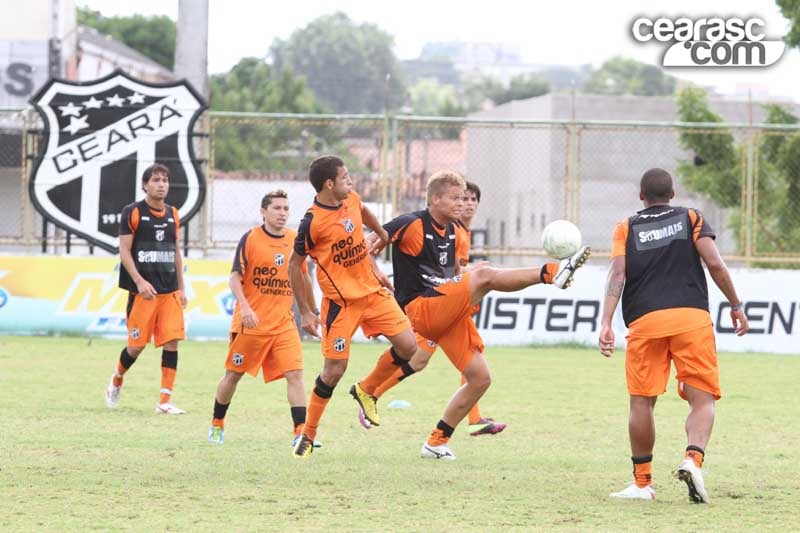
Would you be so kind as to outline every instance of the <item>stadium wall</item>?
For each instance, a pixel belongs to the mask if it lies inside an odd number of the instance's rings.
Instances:
[[[119,262],[114,258],[88,258],[41,256],[0,256],[0,334],[51,334],[126,337],[125,316],[126,293],[117,288]],[[513,293],[489,293],[474,318],[487,345],[521,345],[571,342],[596,346],[607,269],[600,266],[587,266],[576,277],[573,287],[564,292],[551,286],[537,286]],[[729,306],[710,280],[710,307],[719,350],[737,352],[749,351],[800,354],[797,343],[800,338],[800,299],[785,287],[795,286],[796,271],[747,269],[732,269],[732,275],[743,298],[751,329],[745,337],[737,338],[730,327]],[[188,338],[227,338],[234,300],[228,286],[231,261],[227,260],[186,259],[185,283],[189,303],[185,313]],[[618,309],[615,326],[619,346],[624,347],[625,331]],[[360,331],[355,340],[366,341]],[[391,265],[385,264],[381,267],[388,272]]]

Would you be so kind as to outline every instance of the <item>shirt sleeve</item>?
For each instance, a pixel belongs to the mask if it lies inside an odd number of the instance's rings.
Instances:
[[[307,211],[298,228],[294,244],[294,252],[301,256],[307,256],[313,248],[314,244],[311,235],[311,224],[313,219],[313,215],[311,211]]]
[[[250,230],[241,237],[241,238],[237,246],[232,266],[231,272],[237,272],[242,275],[246,272],[247,265],[246,244],[248,236],[250,235]]]
[[[613,232],[610,258],[612,259],[615,257],[626,255],[626,244],[628,236],[629,226],[628,220],[626,219],[617,223]]]
[[[135,209],[135,204],[124,207],[120,218],[119,235],[132,235],[137,230],[139,220],[138,213],[138,209]]]
[[[176,240],[179,235],[180,227],[181,227],[180,222],[180,218],[179,213],[177,208],[173,206],[172,208],[171,206],[174,222],[175,222]]]
[[[421,253],[424,239],[422,227],[422,220],[413,214],[406,214],[398,217],[387,223],[383,226],[390,238],[390,243],[396,244],[401,252],[415,257]]]
[[[695,242],[702,237],[709,237],[715,240],[716,235],[710,225],[709,225],[700,211],[695,209],[689,209],[688,211],[692,229],[692,238]]]

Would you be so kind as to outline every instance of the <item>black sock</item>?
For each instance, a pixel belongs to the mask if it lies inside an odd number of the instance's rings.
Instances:
[[[215,399],[214,403],[213,418],[218,419],[224,419],[228,410],[230,403],[226,404],[221,404]]]
[[[171,351],[164,349],[162,352],[162,367],[176,369],[178,360],[178,351]]]
[[[441,430],[443,434],[444,437],[449,438],[451,437],[454,431],[454,428],[445,423],[443,420],[440,420],[437,425],[437,429]]]
[[[295,427],[299,425],[304,424],[306,419],[306,406],[292,406],[290,407],[293,423]]]
[[[402,381],[408,377],[416,372],[410,365],[408,361],[406,361],[401,365],[401,369],[403,373],[403,376],[399,378],[399,381]]]
[[[135,363],[137,358],[131,357],[128,352],[127,347],[122,349],[119,360],[120,364],[126,371]]]

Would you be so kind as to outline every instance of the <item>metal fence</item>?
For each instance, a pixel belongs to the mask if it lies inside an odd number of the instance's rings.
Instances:
[[[482,201],[473,223],[475,252],[502,263],[517,263],[522,257],[541,254],[540,235],[546,223],[563,217],[578,222],[586,243],[592,245],[600,256],[610,249],[610,237],[615,223],[641,209],[637,182],[646,168],[664,167],[676,178],[676,204],[699,208],[718,235],[717,243],[726,258],[750,264],[800,264],[800,126],[547,120],[533,121],[368,115],[294,115],[211,112],[197,126],[209,134],[196,140],[208,156],[206,205],[191,222],[187,246],[191,254],[229,253],[249,226],[259,224],[260,197],[273,188],[287,189],[293,210],[289,223],[296,226],[315,194],[306,177],[308,163],[319,154],[336,153],[346,161],[357,191],[382,220],[425,206],[425,184],[431,173],[445,168],[459,171],[482,188]],[[63,251],[70,234],[49,227],[34,210],[27,193],[30,165],[38,150],[38,123],[30,111],[0,109],[0,251],[23,247],[36,251],[45,242],[50,250]]]

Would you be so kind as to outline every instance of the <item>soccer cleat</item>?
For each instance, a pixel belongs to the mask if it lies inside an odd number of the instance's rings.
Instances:
[[[297,442],[293,449],[293,457],[301,459],[305,459],[309,457],[313,451],[314,445],[313,440],[309,438],[304,434],[298,435]]]
[[[568,258],[564,259],[560,262],[558,271],[553,278],[552,284],[559,288],[564,289],[571,285],[575,271],[584,264],[591,254],[591,248],[588,246],[582,246],[575,254]]]
[[[119,399],[121,391],[122,385],[118,387],[114,385],[114,376],[113,374],[111,380],[105,392],[105,402],[108,408],[114,409],[118,406]]]
[[[376,406],[377,398],[368,394],[357,384],[352,385],[349,392],[359,405],[364,418],[373,426],[380,426],[380,420]]]
[[[184,410],[179,408],[168,402],[157,404],[155,410],[156,414],[162,414],[177,415],[184,414],[187,412]]]
[[[421,450],[421,457],[424,458],[435,459],[456,460],[456,456],[449,448],[446,444],[435,446],[431,446],[426,441]]]
[[[507,426],[505,423],[497,422],[490,418],[481,418],[478,423],[469,425],[468,429],[470,436],[489,435],[496,434],[502,432]]]
[[[365,429],[369,429],[373,426],[372,425],[365,415],[363,410],[359,405],[358,416],[359,422]]]
[[[696,466],[692,458],[686,457],[675,472],[676,478],[686,483],[690,500],[694,503],[709,503],[709,498],[705,489],[704,482],[701,469]]]
[[[301,435],[296,435],[292,441],[291,442],[291,446],[294,448],[297,444],[299,440],[301,437]],[[313,443],[313,447],[316,448],[320,448],[322,447],[322,443],[318,441],[314,440]]]
[[[220,445],[224,443],[224,428],[217,426],[212,426],[209,430],[208,438],[208,442],[214,444],[220,444]]]
[[[618,492],[610,493],[610,498],[625,499],[655,500],[655,492],[651,485],[644,487],[639,487],[634,483],[632,483],[623,490]]]

